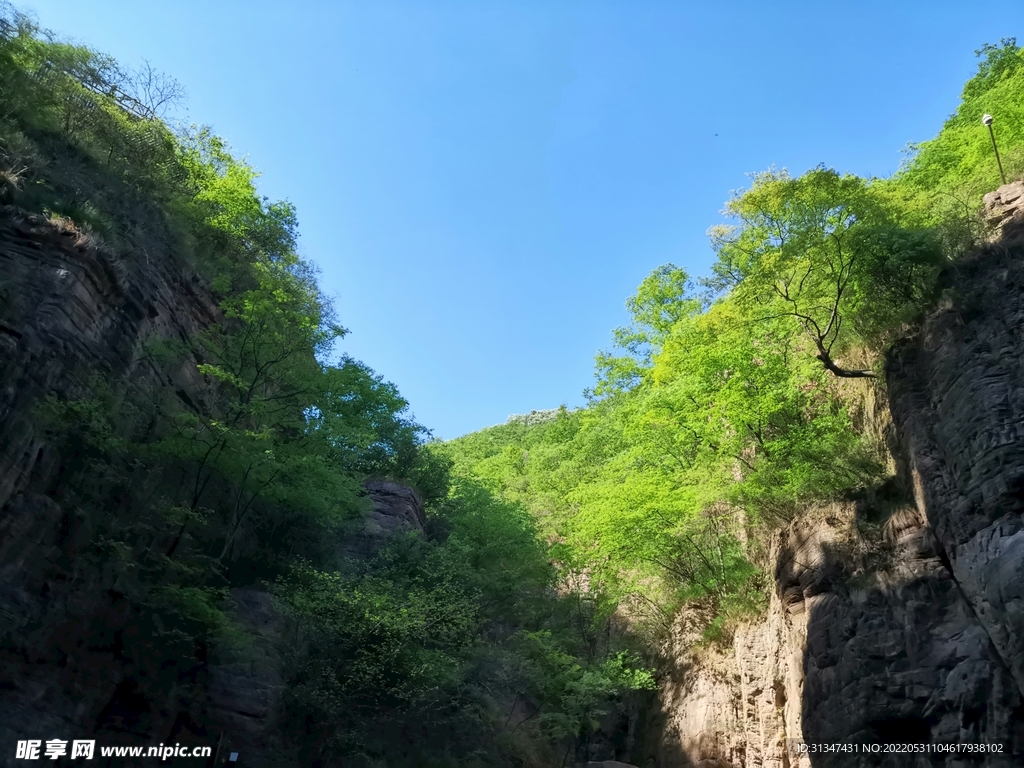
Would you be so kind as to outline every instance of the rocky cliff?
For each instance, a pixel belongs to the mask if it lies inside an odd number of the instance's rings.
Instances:
[[[61,477],[74,458],[56,452],[36,411],[46,396],[83,397],[92,375],[113,383],[132,379],[143,385],[157,375],[141,353],[142,341],[152,333],[173,335],[190,333],[209,322],[216,310],[208,294],[162,260],[148,260],[142,251],[120,258],[66,222],[28,215],[6,206],[0,210],[0,606],[4,627],[0,729],[5,747],[0,764],[14,757],[5,749],[17,738],[57,738],[59,734],[88,731],[99,722],[124,723],[121,710],[132,697],[132,662],[119,658],[115,648],[85,647],[75,639],[82,624],[97,625],[112,642],[127,619],[127,604],[76,577],[86,522],[60,503]],[[152,728],[170,730],[177,721],[177,712],[155,718]],[[197,390],[186,369],[181,370],[179,387]]]
[[[998,233],[992,242],[947,271],[948,301],[892,349],[885,364],[896,477],[862,499],[809,511],[771,541],[775,585],[766,617],[737,630],[730,649],[694,651],[682,625],[666,653],[674,668],[660,695],[661,710],[654,726],[659,746],[648,764],[667,767],[738,768],[824,768],[828,766],[1009,766],[1024,763],[1024,430],[1024,237],[1024,184],[1007,185],[986,198],[988,216]],[[804,753],[799,744],[852,744],[859,751]],[[900,745],[956,744],[956,753],[885,752],[920,748]],[[865,744],[881,751],[865,754]]]
[[[737,629],[730,648],[693,651],[693,634],[682,620],[665,655],[673,662],[652,722],[648,765],[715,768],[810,768],[869,765],[1011,766],[1024,762],[1024,426],[1024,371],[1020,362],[1024,321],[1024,185],[1003,188],[988,199],[999,239],[947,270],[951,299],[893,348],[885,366],[894,478],[862,498],[812,509],[771,539],[774,588],[765,618]],[[94,523],[79,512],[67,478],[81,474],[80,455],[57,444],[39,410],[51,395],[68,402],[94,391],[97,377],[108,389],[153,391],[201,410],[209,393],[188,354],[172,370],[156,363],[148,350],[154,341],[192,338],[218,319],[217,303],[206,284],[152,241],[126,253],[113,250],[66,220],[34,215],[0,206],[0,662],[0,746],[25,738],[98,738],[110,743],[212,743],[224,750],[245,748],[250,766],[302,764],[302,758],[279,726],[288,654],[303,642],[259,582],[232,586],[226,598],[248,642],[229,654],[198,648],[190,665],[174,671],[181,685],[153,694],[150,658],[131,651],[136,605],[87,561]],[[423,503],[408,487],[378,480],[365,485],[367,513],[334,548],[341,562],[365,561],[396,536],[424,530]],[[1001,751],[921,754],[802,753],[799,744],[901,744],[997,745]],[[16,764],[5,746],[0,765]]]
[[[230,590],[231,613],[250,639],[243,649],[218,657],[198,653],[193,666],[179,671],[180,685],[155,698],[143,689],[157,672],[147,668],[148,659],[126,652],[125,633],[133,632],[133,604],[85,564],[92,536],[91,521],[77,512],[68,479],[76,469],[76,456],[58,448],[38,410],[49,395],[68,401],[91,394],[97,375],[113,392],[129,388],[173,393],[192,407],[202,407],[206,390],[192,359],[171,372],[155,364],[145,348],[155,340],[191,338],[217,318],[217,305],[205,283],[156,247],[118,254],[65,220],[32,215],[8,206],[0,208],[0,639],[0,766],[15,765],[13,746],[18,739],[94,738],[104,743],[161,743],[218,744],[221,751],[244,748],[251,766],[282,764],[287,749],[276,726],[283,685],[282,648],[294,640],[269,595],[257,584]],[[368,514],[338,546],[342,559],[370,558],[391,537],[423,529],[423,504],[414,491],[391,482],[367,483]]]

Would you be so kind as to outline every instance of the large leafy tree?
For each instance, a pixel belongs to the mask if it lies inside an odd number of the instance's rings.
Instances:
[[[590,393],[597,398],[627,391],[639,384],[674,325],[680,320],[701,310],[704,303],[694,295],[693,286],[686,271],[670,263],[657,268],[642,281],[636,293],[625,302],[631,318],[630,325],[614,329],[613,334],[615,352],[600,352],[596,360],[598,384]]]
[[[718,256],[709,285],[718,290],[732,290],[732,298],[757,320],[788,318],[812,344],[815,357],[836,377],[874,377],[873,370],[844,367],[838,357],[855,345],[869,341],[870,333],[903,317],[907,308],[922,304],[941,255],[937,241],[910,225],[893,198],[880,192],[863,179],[820,166],[795,179],[785,171],[771,170],[755,175],[752,187],[728,202],[727,211],[733,223],[712,229],[712,240]]]

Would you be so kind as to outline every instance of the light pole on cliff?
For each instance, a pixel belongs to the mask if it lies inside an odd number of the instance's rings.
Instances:
[[[1006,182],[1006,179],[1001,162],[996,143],[992,126],[993,118],[990,114],[984,114],[982,118],[983,124],[987,126],[989,131],[995,156],[997,161],[1002,182],[1005,186]]]

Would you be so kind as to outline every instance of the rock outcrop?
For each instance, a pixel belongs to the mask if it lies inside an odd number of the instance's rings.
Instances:
[[[953,300],[929,316],[918,331],[895,345],[887,360],[888,397],[897,442],[895,500],[852,502],[810,512],[772,542],[776,586],[766,618],[738,629],[730,649],[720,653],[670,650],[677,667],[661,694],[660,747],[649,763],[666,768],[826,768],[832,766],[1012,766],[1024,763],[1024,363],[1024,184],[1017,182],[986,196],[986,218],[996,229],[996,239],[947,271]],[[898,752],[928,745],[952,745],[956,752]],[[800,745],[849,745],[846,751],[802,751]]]
[[[235,651],[198,657],[191,668],[178,671],[191,694],[171,690],[159,701],[143,695],[137,682],[147,674],[145,659],[128,658],[121,650],[121,633],[130,625],[131,601],[92,582],[89,570],[79,566],[89,537],[89,522],[60,502],[69,457],[59,454],[37,410],[49,395],[70,401],[91,395],[97,376],[114,392],[128,387],[173,393],[191,408],[205,408],[206,389],[192,359],[169,371],[154,364],[145,347],[155,339],[188,339],[218,320],[217,304],[206,285],[155,245],[125,254],[114,252],[67,221],[27,214],[12,207],[0,207],[0,638],[0,766],[15,765],[13,746],[20,739],[99,738],[106,743],[161,743],[218,744],[221,751],[243,750],[251,768],[299,763],[287,750],[276,722],[281,713],[286,661],[281,650],[294,641],[291,627],[259,584],[230,590],[231,614],[249,638]],[[367,482],[368,514],[337,547],[341,558],[370,558],[395,536],[423,531],[424,507],[415,491],[390,481]]]
[[[1018,765],[1024,745],[1018,719],[1022,699],[1016,683],[949,570],[928,526],[908,511],[896,514],[903,524],[888,527],[886,540],[874,543],[886,556],[885,569],[864,570],[872,552],[864,552],[863,510],[849,502],[818,511],[796,522],[773,542],[777,587],[764,620],[738,628],[729,651],[680,652],[673,680],[662,690],[662,718],[655,765],[668,767],[699,766],[703,768],[818,768],[822,766],[907,765],[907,755],[813,754],[801,753],[799,744],[843,744],[932,743],[1000,743],[1006,752],[969,765]],[[936,760],[921,765],[957,765]]]
[[[407,534],[424,532],[425,516],[423,501],[414,490],[398,483],[384,480],[371,480],[364,485],[372,508],[341,541],[340,551],[343,560],[364,561],[378,554],[388,542]]]
[[[985,195],[983,199],[984,205],[984,217],[986,222],[993,230],[993,240],[1004,245],[1017,239],[1024,233],[1024,217],[1020,216],[1020,212],[1024,205],[1024,181],[1018,180],[1005,185]]]
[[[91,392],[90,379],[97,377],[110,384],[128,381],[141,388],[153,384],[166,373],[155,368],[142,348],[146,340],[156,338],[186,338],[209,326],[219,316],[215,302],[200,280],[164,256],[157,257],[144,248],[125,254],[117,254],[68,222],[26,214],[8,205],[0,208],[0,433],[0,509],[31,487],[42,488],[57,473],[56,457],[47,451],[47,441],[34,409],[48,394],[75,400]],[[182,365],[169,383],[189,398],[201,397],[202,383],[195,366]]]

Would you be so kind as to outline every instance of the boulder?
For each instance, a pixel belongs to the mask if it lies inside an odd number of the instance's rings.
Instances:
[[[409,533],[423,533],[425,521],[424,504],[418,493],[409,487],[387,480],[372,480],[365,483],[366,496],[370,502],[370,508],[360,521],[344,536],[339,549],[342,559],[346,561],[364,561],[377,555],[390,541]]]

